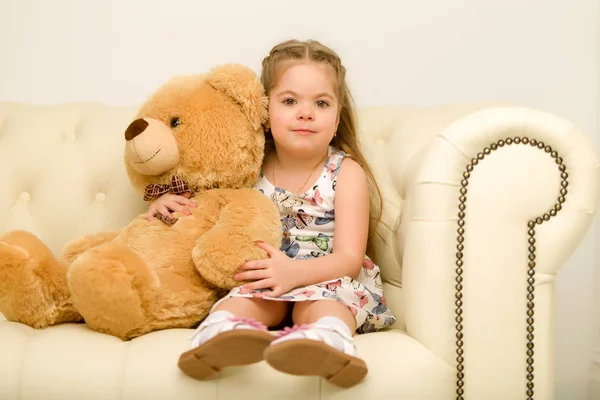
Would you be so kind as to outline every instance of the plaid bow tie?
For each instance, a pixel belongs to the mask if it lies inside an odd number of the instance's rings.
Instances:
[[[170,184],[157,184],[153,183],[146,185],[144,193],[144,200],[147,201],[154,200],[167,193],[171,193],[181,195],[189,194],[188,198],[193,196],[193,192],[187,184],[181,178],[176,175],[172,175]],[[154,216],[170,226],[174,224],[179,218],[164,216],[157,212]]]

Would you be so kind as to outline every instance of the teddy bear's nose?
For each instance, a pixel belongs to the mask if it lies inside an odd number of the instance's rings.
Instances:
[[[144,131],[148,126],[148,122],[143,119],[136,119],[129,125],[125,132],[125,138],[128,142],[129,141],[133,139]]]

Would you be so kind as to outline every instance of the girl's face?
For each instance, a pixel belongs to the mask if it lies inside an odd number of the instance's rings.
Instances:
[[[329,64],[310,62],[287,62],[278,67],[277,83],[270,92],[269,99],[269,124],[277,150],[281,150],[303,156],[309,156],[324,152],[334,136],[339,122],[339,105],[335,89],[335,74],[333,69]]]

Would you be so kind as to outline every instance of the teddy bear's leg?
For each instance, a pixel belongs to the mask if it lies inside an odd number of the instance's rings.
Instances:
[[[0,311],[9,320],[19,322],[37,328],[41,328],[63,322],[78,321],[82,319],[80,315],[73,306],[66,280],[67,265],[62,261],[57,260],[49,249],[41,240],[31,233],[23,231],[13,231],[0,237]]]
[[[128,248],[118,243],[108,242],[92,248],[78,256],[71,265],[68,277],[68,284],[71,291],[74,303],[91,329],[113,335],[125,339],[129,338],[133,332],[143,327],[146,323],[146,314],[145,309],[151,300],[150,290],[159,283],[156,277],[152,276],[144,261]]]
[[[83,253],[74,261],[69,270],[68,281],[74,303],[85,319],[87,325],[92,329],[127,340],[158,329],[180,327],[192,327],[202,319],[217,299],[215,292],[199,282],[200,278],[196,272],[192,270],[190,276],[182,276],[171,273],[169,268],[155,271],[150,269],[144,260],[128,247],[116,242],[110,242],[95,247]]]
[[[101,232],[99,233],[93,234],[80,237],[69,242],[65,245],[60,255],[60,259],[65,261],[68,266],[83,252],[91,248],[113,240],[120,232]]]

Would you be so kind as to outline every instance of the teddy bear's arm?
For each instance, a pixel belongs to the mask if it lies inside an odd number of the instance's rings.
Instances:
[[[277,209],[270,200],[255,189],[232,189],[220,191],[223,199],[219,217],[214,226],[199,238],[192,254],[196,268],[203,278],[219,288],[230,289],[242,283],[233,279],[238,269],[245,261],[267,258],[266,252],[256,246],[254,242],[261,241],[277,248],[281,247],[281,225]]]
[[[60,255],[60,259],[67,263],[69,265],[82,253],[89,249],[113,240],[119,233],[118,231],[114,232],[104,232],[83,236],[72,240],[65,245]]]

